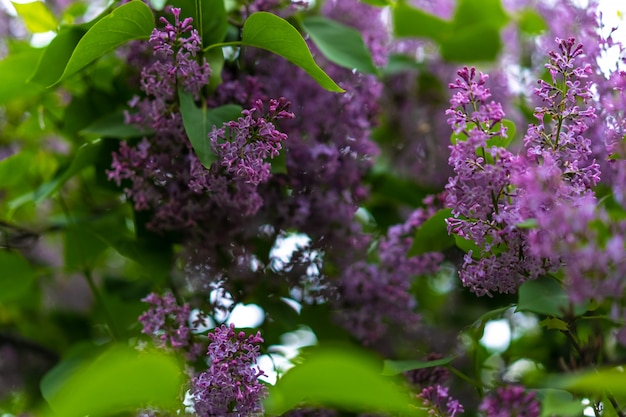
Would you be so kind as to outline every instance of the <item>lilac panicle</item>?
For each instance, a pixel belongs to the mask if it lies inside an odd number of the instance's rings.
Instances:
[[[418,397],[422,401],[430,416],[437,417],[454,417],[463,413],[465,408],[455,399],[449,395],[448,388],[437,384],[423,389]]]
[[[193,398],[195,411],[199,417],[248,417],[259,416],[263,414],[262,400],[266,394],[266,388],[257,378],[263,374],[259,367],[254,367],[258,358],[260,346],[263,340],[259,333],[247,336],[242,332],[237,333],[232,324],[229,326],[223,325],[207,335],[210,341],[207,352],[209,368],[193,379],[191,393]]]
[[[413,277],[435,273],[443,260],[443,255],[438,252],[431,252],[408,258],[406,255],[412,243],[415,230],[436,211],[433,206],[415,210],[405,223],[390,227],[386,235],[380,241],[378,247],[379,263],[373,264],[362,261],[356,262],[346,268],[337,285],[338,296],[335,302],[336,320],[366,345],[371,345],[390,337],[391,329],[401,328],[407,336],[415,331],[420,322],[420,316],[415,312],[416,302],[410,291]],[[432,204],[434,200],[432,196],[425,201]]]
[[[540,404],[534,392],[527,392],[523,386],[512,386],[500,387],[492,391],[484,398],[479,407],[479,410],[484,417],[539,417],[540,413]]]
[[[454,170],[455,176],[450,178],[446,187],[446,205],[452,208],[453,217],[448,219],[448,231],[473,242],[480,248],[480,253],[469,252],[464,258],[464,264],[459,274],[463,284],[479,295],[491,295],[493,291],[504,293],[514,292],[521,283],[528,279],[532,279],[545,272],[542,260],[531,255],[523,232],[515,226],[524,219],[514,203],[517,192],[513,186],[511,178],[522,167],[519,158],[498,144],[501,139],[507,138],[507,129],[503,123],[504,113],[500,104],[489,100],[491,93],[485,85],[488,75],[476,72],[475,68],[465,67],[458,71],[459,78],[449,85],[450,89],[457,90],[450,101],[451,107],[447,110],[448,122],[456,135],[466,136],[466,140],[459,140],[452,146],[449,161]]]
[[[282,142],[287,139],[287,135],[277,130],[274,124],[279,119],[294,119],[294,114],[287,111],[289,104],[284,97],[278,100],[271,99],[269,105],[269,110],[265,116],[257,116],[265,114],[262,100],[257,100],[254,108],[243,110],[243,116],[237,120],[225,123],[221,128],[215,128],[209,134],[210,143],[218,157],[220,165],[224,167],[227,173],[246,183],[257,185],[269,179],[271,166],[266,160],[277,156],[282,148]]]
[[[143,326],[142,333],[152,336],[156,343],[162,347],[168,347],[185,350],[188,358],[193,361],[199,354],[200,344],[193,342],[193,329],[190,325],[189,320],[191,309],[187,303],[182,306],[178,305],[174,296],[170,293],[166,293],[162,296],[152,293],[141,300],[151,305],[149,309],[140,316],[138,320]]]

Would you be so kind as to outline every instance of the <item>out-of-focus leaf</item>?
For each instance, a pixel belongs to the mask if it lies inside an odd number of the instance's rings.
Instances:
[[[304,70],[324,88],[335,93],[345,91],[335,83],[315,62],[306,43],[298,31],[284,19],[267,12],[258,12],[252,14],[244,23],[241,42],[244,45],[264,49],[281,56]]]
[[[27,291],[33,283],[36,275],[34,270],[27,260],[23,256],[16,252],[10,251],[6,249],[0,249],[0,283],[0,301],[4,302],[12,300],[22,295]]]
[[[528,35],[535,36],[540,34],[545,31],[548,27],[543,17],[535,10],[528,8],[521,10],[517,18],[518,26],[522,32]]]
[[[414,8],[403,2],[400,2],[391,8],[393,28],[395,36],[400,37],[425,37],[440,42],[446,35],[450,28],[450,23],[434,15],[427,13],[420,9]]]
[[[568,296],[564,289],[555,279],[548,277],[541,277],[534,280],[527,281],[521,285],[518,291],[518,298],[517,311],[527,311],[550,316],[562,318],[565,312],[569,311],[570,305],[570,301]],[[584,305],[576,305],[574,309],[574,314],[583,314],[586,310],[586,304]]]
[[[400,374],[408,371],[439,366],[444,366],[450,364],[454,360],[454,356],[431,361],[418,361],[414,360],[400,361],[385,360],[382,375],[387,376]]]
[[[94,263],[107,246],[100,238],[85,227],[75,226],[77,227],[68,227],[64,232],[64,259],[66,268],[71,269],[83,270],[85,268],[91,269]]]
[[[45,3],[40,1],[34,1],[26,3],[20,3],[11,1],[12,4],[16,10],[19,16],[23,19],[27,29],[32,33],[42,33],[56,30],[57,26],[57,22],[52,12],[47,7]]]
[[[391,4],[391,0],[359,0],[363,3],[378,7],[383,7],[387,6]]]
[[[452,209],[447,209],[441,209],[428,219],[416,230],[412,245],[407,254],[408,257],[415,256],[429,252],[435,252],[444,250],[455,245],[454,237],[448,234],[446,219],[452,217]]]
[[[34,200],[37,204],[47,198],[55,192],[68,180],[82,170],[94,164],[100,150],[101,143],[100,139],[86,144],[79,147],[74,158],[68,167],[60,173],[57,177],[41,186],[34,194]]]
[[[392,415],[413,416],[425,416],[426,412],[418,409],[419,405],[413,401],[413,396],[405,390],[400,382],[380,374],[380,364],[369,356],[360,351],[346,348],[339,349],[321,348],[314,352],[301,364],[289,370],[270,390],[265,404],[267,413],[279,415],[302,403],[325,406],[357,412],[362,411],[387,413]]]
[[[539,325],[545,327],[549,330],[558,330],[567,331],[568,327],[567,323],[560,319],[553,317],[548,317],[540,322]]]
[[[541,412],[540,417],[567,416],[580,416],[583,412],[583,406],[580,399],[576,399],[572,394],[564,390],[550,389],[540,389],[536,390],[538,398],[541,400]]]
[[[504,27],[507,23],[509,18],[502,5],[501,0],[459,0],[453,18],[453,25],[457,28],[463,28],[467,27],[488,25],[498,29]]]
[[[44,396],[55,415],[64,417],[103,416],[130,410],[135,410],[148,404],[157,408],[172,409],[180,405],[178,397],[183,381],[183,372],[176,359],[162,352],[142,352],[123,346],[115,346],[91,361],[87,361],[77,366],[71,366],[56,380],[56,387],[43,391]]]
[[[22,151],[1,160],[0,161],[0,189],[10,187],[18,184],[24,181],[28,174],[32,162],[35,156],[30,152],[26,151]]]
[[[315,44],[326,58],[338,65],[351,70],[355,69],[360,72],[375,75],[379,73],[373,62],[371,54],[364,42],[360,32],[348,26],[343,25],[330,19],[320,16],[310,16],[302,19],[302,25],[309,35]]]
[[[35,84],[28,83],[28,82],[42,55],[42,50],[34,49],[31,49],[10,55],[0,61],[0,74],[2,74],[2,79],[0,83],[0,106],[10,101],[19,98],[25,98],[33,96],[43,91],[43,87]]]
[[[502,43],[499,34],[499,30],[491,25],[479,25],[460,29],[455,31],[453,35],[445,38],[441,43],[441,54],[444,59],[449,62],[461,63],[468,62],[491,61],[495,60],[502,46]]]
[[[86,135],[97,135],[100,137],[107,137],[123,139],[146,136],[151,134],[154,132],[149,129],[144,129],[135,125],[125,124],[124,115],[123,111],[118,111],[104,116],[80,131],[81,134]]]

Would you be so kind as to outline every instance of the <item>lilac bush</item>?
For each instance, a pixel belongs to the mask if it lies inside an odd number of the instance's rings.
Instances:
[[[572,0],[414,1],[331,0],[315,2],[282,0],[198,1],[120,1],[99,12],[91,5],[65,2],[14,4],[16,16],[0,15],[0,68],[6,80],[0,88],[0,304],[0,415],[38,415],[44,409],[55,415],[338,416],[433,415],[523,416],[580,415],[588,405],[598,415],[623,415],[626,398],[622,368],[626,346],[625,274],[626,256],[624,49],[616,28],[605,27],[596,0],[583,5]],[[256,323],[245,329],[237,313],[255,310]],[[35,47],[44,32],[55,35],[46,48]],[[503,329],[500,344],[490,341],[493,328]],[[604,64],[610,52],[621,56],[617,63]]]

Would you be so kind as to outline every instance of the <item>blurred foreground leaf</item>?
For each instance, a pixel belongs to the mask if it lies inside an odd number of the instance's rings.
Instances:
[[[318,406],[326,406],[355,412],[362,411],[372,412],[377,411],[394,415],[411,416],[419,416],[426,415],[413,400],[411,395],[403,386],[401,381],[380,375],[380,363],[361,351],[344,348],[340,349],[322,348],[313,352],[303,363],[291,369],[271,389],[265,404],[267,413],[279,415],[303,403]]]
[[[84,363],[78,366],[74,363],[66,371],[54,373],[54,369],[45,380],[45,390],[42,382],[42,392],[55,416],[65,417],[103,416],[127,410],[132,410],[147,405],[155,406],[161,409],[173,409],[181,405],[178,399],[183,381],[183,372],[176,359],[163,353],[151,352],[140,352],[124,346],[115,346],[88,363]]]

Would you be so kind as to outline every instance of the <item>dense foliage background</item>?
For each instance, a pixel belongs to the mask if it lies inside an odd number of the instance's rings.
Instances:
[[[118,1],[110,3],[56,1],[3,4],[0,14],[0,406],[3,416],[376,416],[623,416],[626,402],[625,346],[626,220],[626,109],[624,51],[615,28],[605,26],[595,1],[551,0],[182,0]]]

